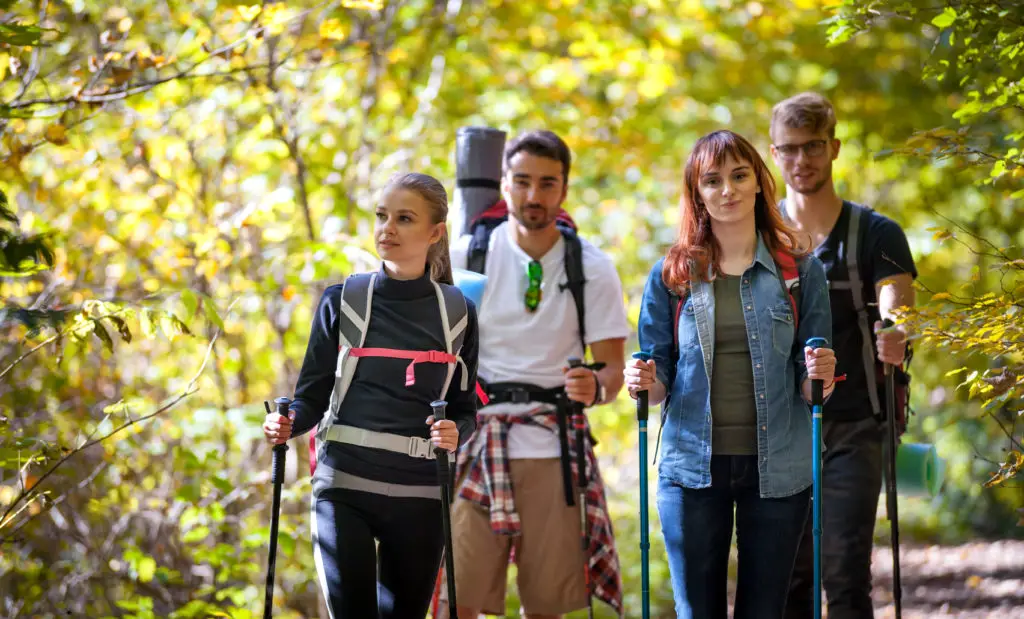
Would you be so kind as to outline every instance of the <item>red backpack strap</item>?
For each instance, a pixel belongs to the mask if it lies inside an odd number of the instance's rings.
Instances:
[[[405,377],[405,386],[409,387],[415,385],[415,365],[419,363],[444,363],[451,364],[457,362],[457,356],[443,351],[430,350],[426,351],[416,351],[382,348],[352,348],[349,352],[350,356],[355,358],[374,357],[380,357],[409,360]]]
[[[794,328],[797,329],[799,325],[799,309],[793,292],[793,288],[799,285],[800,277],[799,269],[795,258],[792,254],[785,250],[779,250],[774,256],[775,261],[781,272],[780,276],[785,290],[789,298],[794,318]]]

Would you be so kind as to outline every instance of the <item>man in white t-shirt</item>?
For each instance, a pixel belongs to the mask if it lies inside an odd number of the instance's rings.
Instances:
[[[593,245],[556,225],[556,220],[571,221],[563,210],[571,159],[568,147],[558,136],[545,130],[520,135],[506,145],[501,188],[509,218],[492,230],[486,246],[486,287],[479,308],[480,342],[479,375],[493,402],[479,411],[479,429],[460,454],[459,489],[453,508],[455,570],[459,617],[474,618],[481,612],[504,616],[506,572],[511,552],[515,551],[520,599],[527,619],[547,619],[585,607],[593,595],[621,613],[621,580],[601,480],[589,441],[585,440],[587,537],[583,538],[579,504],[569,505],[570,497],[578,497],[578,472],[570,479],[571,491],[566,491],[562,457],[570,457],[575,472],[576,440],[569,430],[569,452],[563,456],[556,411],[570,409],[562,395],[589,408],[615,399],[622,385],[625,340],[630,331],[620,281],[611,259]],[[577,242],[582,264],[584,323],[582,331],[566,270],[567,243]],[[452,266],[466,269],[471,237],[463,236],[451,247]],[[589,348],[595,369],[567,366],[569,357],[585,358],[582,338]]]

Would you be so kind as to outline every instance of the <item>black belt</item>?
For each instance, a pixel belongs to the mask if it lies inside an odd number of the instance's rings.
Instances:
[[[489,404],[506,403],[528,403],[535,402],[558,405],[564,392],[564,387],[558,387],[546,389],[527,383],[510,382],[492,383],[485,383],[481,381],[481,385],[488,396]]]

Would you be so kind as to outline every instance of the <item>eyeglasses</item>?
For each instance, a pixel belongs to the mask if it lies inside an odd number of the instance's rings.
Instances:
[[[828,141],[823,139],[809,141],[801,144],[788,144],[774,145],[777,152],[781,155],[783,159],[790,160],[797,158],[801,149],[808,158],[818,157],[825,153],[826,147]]]
[[[525,292],[524,301],[527,310],[532,313],[538,308],[542,295],[541,284],[543,280],[543,268],[541,263],[536,260],[532,260],[527,266],[526,271],[528,282],[528,286]]]

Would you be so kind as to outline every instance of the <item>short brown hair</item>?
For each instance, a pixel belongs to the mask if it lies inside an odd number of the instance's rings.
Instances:
[[[567,183],[571,165],[571,153],[569,148],[561,138],[553,132],[545,130],[534,130],[519,135],[507,143],[504,153],[504,167],[507,172],[511,160],[517,153],[524,151],[532,155],[551,159],[561,162],[563,169],[563,181]]]
[[[824,96],[815,92],[805,92],[784,100],[776,104],[773,109],[770,128],[770,135],[774,141],[776,129],[780,125],[793,129],[807,129],[815,133],[827,132],[830,139],[835,137],[836,118],[833,104]]]

